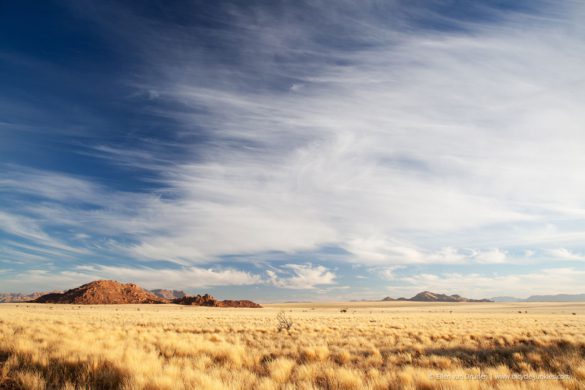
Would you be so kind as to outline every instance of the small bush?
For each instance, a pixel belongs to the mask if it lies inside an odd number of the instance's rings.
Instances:
[[[285,312],[283,311],[282,311],[278,313],[277,318],[277,328],[279,332],[283,330],[286,330],[289,334],[294,322],[288,317],[287,317]]]

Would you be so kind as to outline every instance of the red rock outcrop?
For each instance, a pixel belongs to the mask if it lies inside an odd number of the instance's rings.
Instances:
[[[229,307],[250,308],[262,308],[262,306],[252,301],[248,300],[225,300],[221,301],[218,301],[217,306],[218,307]]]
[[[108,280],[98,280],[61,293],[52,293],[44,295],[32,301],[36,303],[84,304],[141,304],[145,303],[150,304],[169,303],[169,300],[157,296],[132,283],[124,284],[116,281]]]
[[[183,305],[219,307],[260,308],[261,306],[249,300],[218,300],[214,297],[208,294],[191,296],[185,295],[184,292],[175,290],[158,290],[148,291],[135,284],[130,283],[126,284],[110,280],[98,280],[61,293],[51,293],[43,295],[28,302],[41,303],[78,304],[155,304],[173,303]],[[175,295],[179,296],[172,299],[168,299],[164,296],[173,296]],[[155,291],[159,296],[154,293]]]
[[[171,301],[176,304],[197,306],[220,307],[229,307],[252,308],[261,308],[262,306],[254,302],[247,300],[218,300],[214,297],[208,294],[203,295],[187,296]]]

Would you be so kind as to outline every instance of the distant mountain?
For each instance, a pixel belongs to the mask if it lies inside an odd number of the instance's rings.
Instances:
[[[159,297],[171,300],[184,297],[187,295],[184,291],[180,290],[155,289],[153,290],[149,290],[150,292]]]
[[[555,294],[553,295],[532,295],[525,299],[521,298],[512,297],[506,296],[490,298],[496,302],[579,302],[577,301],[585,302],[585,294]]]
[[[61,293],[50,293],[37,298],[32,302],[39,303],[80,304],[139,304],[146,303],[150,304],[163,303],[168,303],[168,300],[159,297],[151,293],[135,284],[130,283],[126,284],[111,280],[98,280]]]
[[[381,300],[384,301],[405,301],[428,302],[493,302],[488,299],[482,299],[478,300],[465,298],[458,295],[449,295],[437,293],[433,293],[428,291],[423,291],[408,299],[403,297],[396,299],[390,297],[386,297]]]
[[[585,294],[557,294],[555,295],[535,295],[531,296],[523,301],[530,302],[566,302],[585,301]]]
[[[29,294],[15,293],[0,293],[0,303],[13,303],[26,302],[34,300],[42,296],[47,294],[47,292],[34,292]],[[57,293],[61,291],[53,291],[53,293]]]
[[[499,297],[495,297],[491,298],[492,301],[497,302],[522,302],[523,300],[524,299],[508,296],[497,296]]]
[[[465,298],[459,295],[449,295],[437,293],[433,293],[428,291],[424,291],[416,295],[409,300],[411,301],[434,302],[490,302],[490,300],[485,299],[477,300]]]

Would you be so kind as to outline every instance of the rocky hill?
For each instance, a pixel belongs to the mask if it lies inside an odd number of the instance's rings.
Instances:
[[[150,292],[159,297],[162,298],[166,299],[171,300],[184,297],[187,295],[184,291],[180,290],[155,289],[153,290],[149,290]]]
[[[146,303],[150,304],[165,303],[169,302],[167,299],[161,298],[143,289],[137,285],[132,283],[124,284],[116,281],[108,280],[98,280],[61,293],[50,293],[33,300],[36,303],[51,303],[74,304],[139,304]]]
[[[186,295],[183,291],[158,289],[150,291],[146,290],[135,284],[130,283],[126,284],[111,280],[98,280],[64,292],[56,292],[50,293],[24,300],[28,302],[41,303],[84,304],[164,304],[173,303],[183,305],[217,307],[261,308],[261,306],[249,300],[219,300],[209,294],[192,296]]]
[[[456,294],[452,295],[441,294],[439,293],[434,293],[427,291],[423,291],[410,298],[402,298],[395,299],[388,297],[381,299],[384,301],[404,301],[427,302],[493,302],[488,299],[482,299],[478,300],[466,298]]]
[[[248,300],[224,300],[222,301],[218,301],[217,307],[229,307],[250,308],[262,308],[262,306],[252,301]]]
[[[202,295],[198,295],[192,296],[185,296],[181,298],[173,299],[172,303],[184,305],[203,306],[216,306],[217,299],[208,294]]]
[[[176,304],[197,306],[220,307],[231,307],[254,308],[259,308],[263,307],[254,302],[247,300],[218,300],[214,297],[206,293],[205,295],[187,296],[173,300],[172,302]]]

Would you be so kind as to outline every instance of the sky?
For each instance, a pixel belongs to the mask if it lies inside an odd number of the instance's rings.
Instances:
[[[152,288],[182,289],[191,293],[211,293],[221,298],[247,298],[261,302],[280,301],[373,299],[413,295],[424,290],[477,298],[585,292],[585,44],[585,4],[581,1],[420,0],[356,1],[42,1],[0,2],[0,291],[27,292],[71,288],[96,279],[113,279]]]

